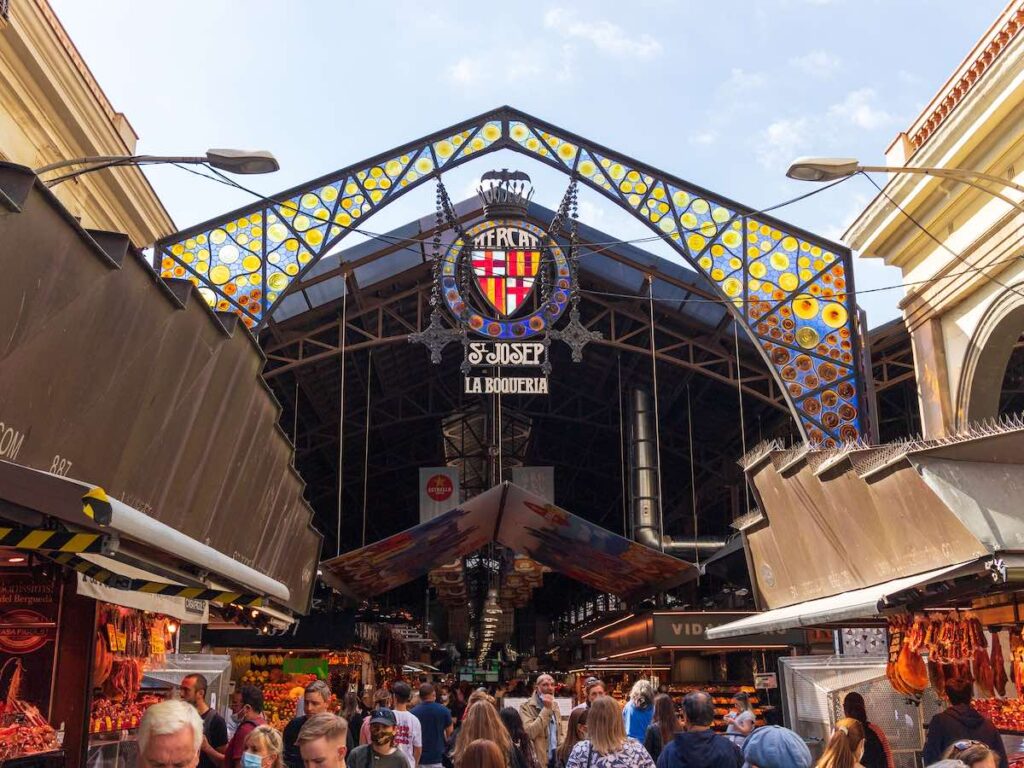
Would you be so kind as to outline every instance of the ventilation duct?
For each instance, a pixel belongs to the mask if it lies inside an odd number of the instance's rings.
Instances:
[[[660,470],[652,400],[648,392],[640,388],[633,388],[630,393],[630,448],[629,452],[630,474],[630,505],[634,540],[644,545],[676,556],[694,559],[698,556],[703,559],[725,546],[725,538],[699,537],[683,540],[664,535],[661,529],[661,504],[659,474]]]

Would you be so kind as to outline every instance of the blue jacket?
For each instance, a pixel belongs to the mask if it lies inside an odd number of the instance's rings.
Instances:
[[[683,732],[676,735],[672,742],[664,747],[657,762],[657,768],[742,768],[744,761],[742,752],[737,746],[724,737],[711,730],[692,732]]]
[[[650,724],[653,718],[653,706],[651,705],[643,709],[636,707],[631,699],[625,706],[622,714],[627,735],[642,743],[645,737],[647,728]]]

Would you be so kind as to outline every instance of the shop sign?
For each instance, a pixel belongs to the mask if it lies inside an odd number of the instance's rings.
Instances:
[[[436,256],[432,304],[436,305],[427,330],[411,335],[409,340],[429,347],[433,363],[441,363],[441,352],[451,341],[462,341],[464,392],[468,394],[547,395],[551,366],[548,353],[551,339],[561,339],[571,348],[574,362],[581,359],[583,346],[601,335],[586,328],[579,320],[575,242],[575,219],[570,217],[568,204],[564,204],[549,231],[526,219],[532,191],[528,174],[506,170],[484,173],[479,191],[486,219],[464,231],[456,225],[453,212],[444,208],[458,236],[446,253]],[[566,252],[551,234],[557,231],[569,235],[570,247]],[[445,307],[455,327],[446,327],[437,308]],[[560,330],[556,328],[568,308],[571,320]],[[576,198],[567,192],[567,200]]]
[[[726,641],[714,641],[707,638],[706,633],[708,629],[730,623],[752,614],[743,612],[673,612],[654,614],[653,644],[669,647],[705,648],[714,647],[759,648],[769,646],[779,646],[802,645],[806,642],[805,632],[801,630],[785,630],[755,634],[730,639]]]
[[[0,579],[0,668],[15,658],[21,665],[23,679],[20,690],[30,694],[29,699],[45,715],[48,711],[55,650],[56,629],[60,603],[60,586],[55,575],[43,577],[27,571],[6,573]]]
[[[207,606],[207,601],[199,599],[186,598],[184,601],[184,607],[186,612],[202,616],[206,614]]]
[[[778,684],[777,673],[755,673],[753,676],[754,688],[761,690],[774,690],[778,688]]]

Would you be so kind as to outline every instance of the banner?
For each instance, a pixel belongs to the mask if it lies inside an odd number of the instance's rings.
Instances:
[[[522,489],[534,495],[551,504],[555,503],[554,474],[554,467],[512,467],[512,483]]]
[[[460,499],[459,476],[458,468],[447,467],[431,467],[419,469],[419,497],[420,523],[428,522],[458,505]]]

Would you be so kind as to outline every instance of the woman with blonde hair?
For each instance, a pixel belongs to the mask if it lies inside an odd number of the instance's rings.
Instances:
[[[243,768],[283,768],[283,756],[284,748],[282,736],[276,729],[268,725],[260,725],[251,732],[246,739],[241,764]]]
[[[626,734],[625,726],[617,703],[612,697],[599,697],[591,704],[587,716],[587,738],[574,745],[565,768],[655,768],[653,760],[640,742]]]
[[[970,768],[1000,768],[1001,763],[999,754],[983,743],[975,740],[960,740],[952,744],[943,754],[943,759],[950,760],[958,760]]]
[[[513,743],[507,729],[500,718],[497,709],[485,700],[478,700],[467,708],[457,735],[453,756],[453,762],[456,768],[462,768],[462,761],[470,745],[479,740],[487,740],[495,743],[503,756],[504,768],[512,764]]]
[[[865,733],[862,724],[854,718],[845,717],[837,721],[835,728],[822,756],[814,768],[863,768],[860,761],[865,749]]]

